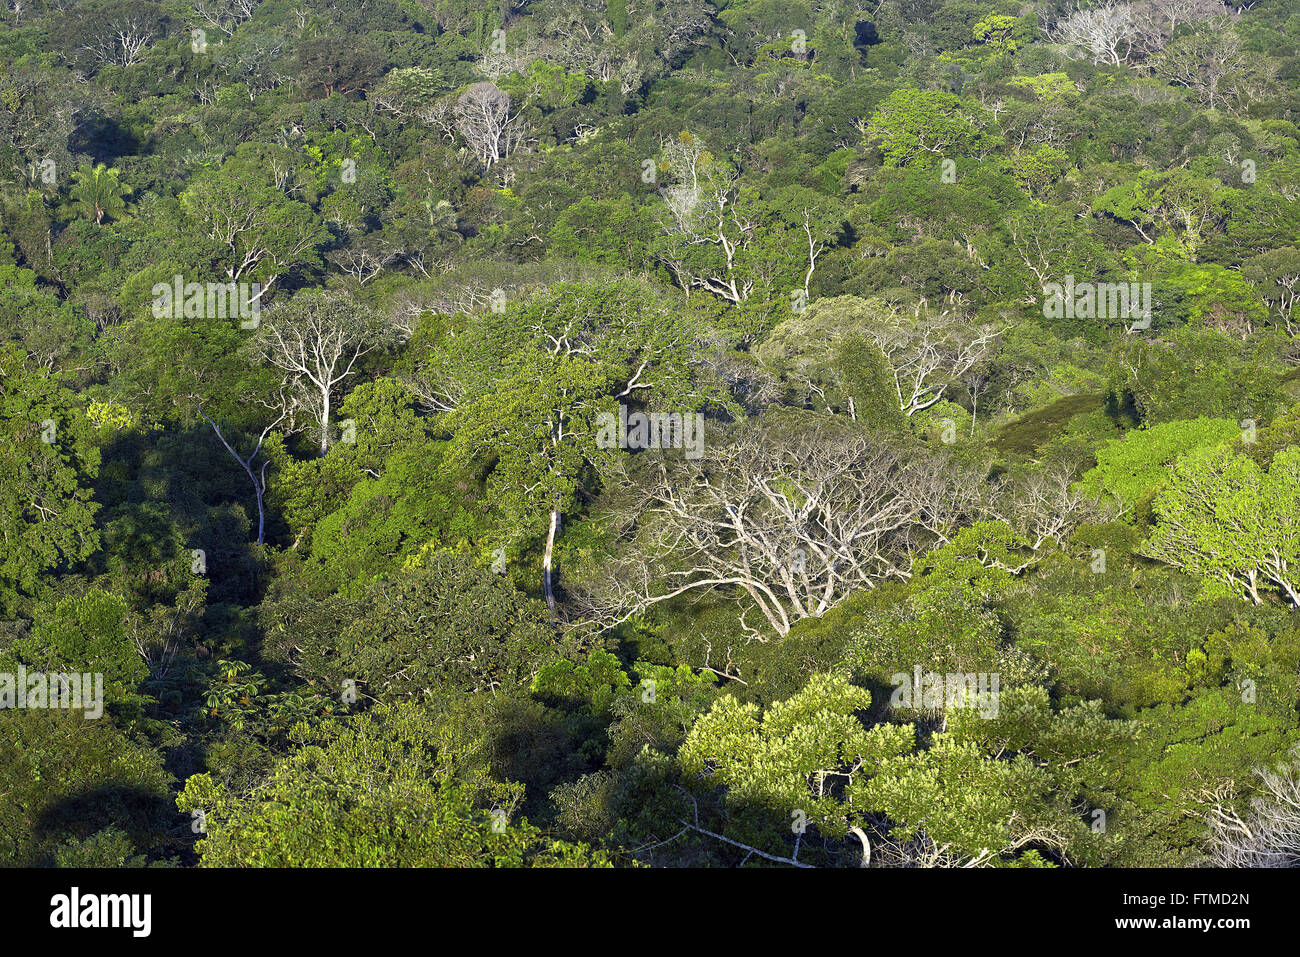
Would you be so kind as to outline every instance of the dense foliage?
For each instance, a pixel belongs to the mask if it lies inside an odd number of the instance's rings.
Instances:
[[[1170,866],[1203,863],[1300,863],[1300,460],[1300,16],[1292,0],[884,0],[860,5],[824,0],[7,0],[0,29],[0,672],[102,675],[102,716],[40,705],[0,709],[0,865],[37,866]]]

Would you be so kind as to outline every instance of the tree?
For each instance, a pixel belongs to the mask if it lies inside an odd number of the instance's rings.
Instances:
[[[169,776],[160,753],[115,726],[111,719],[88,720],[73,711],[0,709],[0,786],[7,798],[0,805],[0,867],[32,867],[52,865],[59,855],[80,850],[84,855],[109,836],[120,849],[116,859],[95,855],[91,861],[97,866],[121,866],[139,853],[157,850],[176,815],[167,808]]]
[[[945,310],[936,314],[918,304],[909,315],[896,305],[878,299],[862,303],[862,330],[866,338],[877,346],[889,362],[899,410],[908,417],[930,408],[942,400],[948,388],[987,357],[1004,330],[989,324],[977,326],[955,311]]]
[[[486,169],[508,156],[527,140],[528,130],[520,111],[512,112],[511,96],[487,81],[473,84],[457,98],[454,110],[456,128]]]
[[[1282,321],[1288,333],[1295,334],[1296,305],[1300,298],[1300,248],[1286,247],[1267,252],[1247,262],[1242,269],[1242,275],[1256,286],[1264,300]]]
[[[1196,419],[1167,422],[1128,432],[1123,438],[1110,441],[1095,451],[1097,465],[1082,476],[1080,487],[1093,497],[1111,496],[1123,514],[1130,515],[1141,501],[1166,486],[1171,477],[1169,469],[1179,457],[1194,449],[1224,444],[1241,436],[1241,428],[1234,420],[1202,417]]]
[[[350,720],[326,721],[301,748],[276,763],[261,786],[244,794],[206,773],[190,776],[176,802],[182,813],[203,812],[208,833],[197,845],[204,866],[277,867],[399,866],[432,867],[611,866],[605,853],[550,838],[521,818],[512,820],[522,796],[522,787],[485,780],[475,763],[483,746],[420,704],[386,705]]]
[[[37,284],[35,275],[31,270],[9,265],[0,265],[0,324],[7,330],[6,338],[23,347],[31,361],[46,368],[58,367],[89,331],[92,324],[84,310]]]
[[[192,8],[199,21],[215,28],[228,37],[233,36],[238,26],[252,18],[254,12],[261,0],[192,0]]]
[[[765,198],[775,214],[775,221],[770,222],[769,229],[786,226],[778,235],[780,241],[793,232],[801,235],[807,247],[807,268],[802,277],[802,290],[804,302],[811,296],[810,285],[820,256],[841,240],[845,224],[845,209],[839,203],[811,188],[795,186],[787,186],[770,192]]]
[[[54,30],[69,61],[94,72],[107,64],[129,67],[140,62],[153,41],[165,34],[169,21],[158,5],[141,0],[121,0],[121,2],[80,4],[73,10],[59,17]]]
[[[1075,213],[1036,202],[1026,207],[1009,213],[1004,221],[1012,252],[1033,278],[1025,287],[1026,299],[1035,303],[1041,301],[1043,287],[1053,282],[1060,282],[1065,275],[1093,275],[1106,265],[1108,257],[1105,248],[1089,236]]]
[[[791,384],[798,404],[820,407],[829,413],[844,414],[870,428],[897,427],[902,417],[897,405],[891,365],[876,345],[864,336],[862,300],[846,296],[816,300],[799,313],[781,322],[756,351],[757,357]]]
[[[127,601],[117,594],[91,589],[83,597],[51,598],[38,608],[32,631],[12,644],[8,651],[29,670],[50,673],[102,673],[105,711],[127,727],[142,718],[151,699],[140,693],[141,683],[149,677],[145,647],[137,647],[132,632],[133,617]]]
[[[910,557],[926,543],[947,541],[963,511],[972,506],[977,483],[941,458],[910,460],[897,445],[845,425],[827,424],[819,428],[795,419],[786,429],[747,427],[726,443],[711,443],[702,460],[684,462],[670,470],[662,460],[623,480],[628,500],[617,516],[624,534],[635,535],[633,546],[583,598],[594,614],[608,622],[622,620],[655,605],[692,592],[715,591],[737,599],[745,610],[758,609],[770,632],[783,638],[800,619],[822,616],[855,591],[909,576]],[[742,614],[741,624],[749,634],[766,639]]]
[[[382,315],[343,292],[304,291],[268,312],[250,343],[253,354],[280,370],[285,387],[315,418],[319,426],[320,442],[319,451],[322,456],[328,451],[331,439],[332,406],[342,384],[353,375],[358,361],[373,351],[386,347],[395,340],[395,331]]]
[[[1000,137],[987,131],[989,118],[979,106],[950,93],[900,88],[884,99],[861,130],[866,140],[878,144],[888,164],[892,166],[904,166],[914,163],[932,167],[941,160],[967,156],[984,157],[996,147]]]
[[[908,752],[915,746],[913,726],[882,724],[867,729],[854,714],[870,710],[871,694],[839,676],[817,674],[797,694],[762,711],[755,703],[742,704],[728,694],[697,720],[676,755],[687,782],[698,787],[706,779],[710,787],[723,787],[729,815],[728,832],[759,843],[785,831],[784,840],[793,839],[793,851],[774,856],[769,850],[747,848],[767,859],[799,866],[798,851],[804,831],[789,824],[800,819],[830,837],[845,838],[861,818],[836,796],[841,785],[875,772],[884,761]],[[735,840],[701,827],[697,800],[695,817],[681,822],[705,836],[731,843]]]
[[[1245,48],[1239,35],[1225,18],[1174,41],[1150,61],[1153,72],[1171,82],[1187,87],[1201,104],[1212,110],[1219,106],[1236,112],[1265,96],[1275,74],[1275,69],[1265,57]]]
[[[1179,27],[1202,21],[1218,19],[1222,20],[1226,12],[1225,5],[1221,0],[1138,0],[1130,5],[1132,22],[1137,35],[1135,42],[1136,50],[1148,58],[1164,49],[1175,35]]]
[[[1162,173],[1142,168],[1136,175],[1111,188],[1093,203],[1094,212],[1107,213],[1131,224],[1148,244],[1155,244],[1156,236],[1149,230],[1159,225],[1177,237],[1185,251],[1185,257],[1193,261],[1207,231],[1217,225],[1222,218],[1225,210],[1222,185],[1216,180],[1179,170]]]
[[[241,86],[250,103],[254,103],[259,95],[281,87],[291,80],[283,55],[288,45],[288,39],[281,35],[246,32],[219,46],[215,54],[218,67],[231,83]],[[237,7],[244,0],[236,0]]]
[[[655,178],[664,177],[659,193],[664,201],[659,214],[661,234],[652,253],[682,290],[701,289],[735,306],[752,300],[769,301],[786,296],[806,302],[819,257],[839,241],[844,232],[844,210],[839,202],[813,189],[793,184],[763,191],[743,185],[738,167],[712,154],[700,138],[685,132],[662,140]]]
[[[130,194],[130,189],[119,182],[120,172],[116,169],[99,164],[94,167],[84,167],[74,173],[74,183],[70,195],[76,208],[99,226],[106,215],[117,219],[125,209],[126,205],[124,197]]]
[[[1173,329],[1156,342],[1132,336],[1123,341],[1108,365],[1109,393],[1117,403],[1130,404],[1142,422],[1152,423],[1209,416],[1237,419],[1257,417],[1259,410],[1272,408],[1285,399],[1278,368],[1268,360],[1266,346],[1231,338],[1210,328],[1187,326]]]
[[[47,370],[30,368],[20,350],[0,347],[0,609],[11,614],[19,592],[33,592],[45,572],[90,557],[98,548],[99,538],[94,519],[98,509],[87,481],[96,477],[101,458],[84,417],[75,410],[71,393]]]
[[[1074,473],[1070,467],[1059,463],[1048,465],[1027,475],[1003,477],[995,486],[986,510],[1016,533],[1035,554],[1049,541],[1063,548],[1080,522],[1096,518],[1106,511],[1097,507],[1099,496],[1086,487],[1076,487],[1073,482]]]
[[[79,82],[66,72],[35,64],[17,62],[10,66],[0,80],[0,145],[7,167],[26,178],[30,185],[42,184],[44,172],[73,169],[78,165],[74,154],[78,136],[92,124],[104,100],[104,91],[85,82]]]
[[[1235,592],[1257,605],[1262,604],[1261,586],[1271,583],[1282,590],[1293,607],[1300,608],[1300,448],[1293,447],[1277,452],[1266,473],[1251,459],[1224,446],[1212,446],[1193,451],[1176,462],[1167,488],[1155,497],[1156,524],[1141,553],[1204,578],[1222,591]]]
[[[1261,768],[1257,772],[1261,784],[1247,814],[1239,813],[1221,792],[1215,794],[1216,802],[1207,815],[1211,831],[1211,855],[1215,866],[1227,868],[1294,868],[1300,865],[1300,771],[1294,762],[1279,769]]]
[[[436,109],[439,94],[445,86],[438,72],[427,68],[417,67],[392,69],[367,98],[374,109],[381,110],[399,118],[412,117],[427,125],[434,125],[433,113]]]
[[[489,463],[488,489],[514,540],[529,537],[545,519],[544,582],[548,604],[554,605],[551,575],[553,546],[562,515],[573,509],[599,466],[618,456],[617,446],[601,443],[601,415],[617,418],[620,403],[644,403],[663,396],[673,402],[678,421],[704,403],[708,394],[691,382],[688,351],[698,336],[696,324],[663,304],[648,286],[631,283],[558,283],[507,307],[503,316],[493,313],[474,317],[436,352],[430,367],[452,437],[449,455],[458,464]]]
[[[1136,33],[1134,29],[1131,5],[1115,0],[1103,0],[1099,4],[1088,6],[1077,2],[1074,10],[1055,24],[1047,34],[1052,41],[1082,52],[1095,64],[1121,65],[1128,62],[1134,51]]]
[[[616,39],[622,39],[628,28],[628,21],[627,0],[607,0],[606,7],[606,19],[611,31]]]
[[[307,86],[320,88],[326,97],[336,94],[347,95],[360,92],[367,88],[382,75],[388,61],[381,48],[364,36],[328,35],[308,39],[299,44],[297,63],[299,77]]]
[[[992,46],[1000,52],[1015,52],[1021,41],[1016,37],[1017,17],[1002,15],[990,15],[977,22],[973,28],[973,35],[975,39]]]
[[[809,858],[841,866],[1044,866],[1044,852],[1064,857],[1085,842],[1086,829],[1056,788],[1071,787],[1071,766],[1093,763],[1098,752],[1132,734],[1123,722],[1108,722],[1096,707],[1080,706],[1055,714],[1044,691],[1035,687],[1007,689],[1000,713],[990,716],[956,703],[945,707],[949,730],[932,734],[921,748],[917,725],[863,720],[873,709],[872,695],[838,674],[813,673],[798,692],[765,708],[724,696],[696,720],[677,753],[677,784],[690,802],[679,820],[661,826],[699,837],[724,860],[761,859],[794,867],[810,867]],[[643,754],[640,777],[653,779],[657,769]],[[642,803],[662,807],[664,799],[643,793]]]
[[[382,702],[513,692],[528,682],[542,665],[573,643],[548,623],[546,605],[519,592],[507,577],[474,565],[468,555],[426,549],[406,567],[367,587],[356,600],[319,602],[313,598],[277,603],[268,613],[267,648],[282,650],[307,680],[325,687],[340,688],[349,678],[359,685],[358,693]]]
[[[230,444],[215,421],[200,409],[200,413],[212,428],[223,446],[238,463],[248,476],[254,491],[258,518],[256,543],[261,546],[264,542],[265,534],[265,496],[267,485],[266,470],[269,463],[264,460],[259,471],[254,469],[254,463],[262,449],[266,439],[278,425],[292,414],[292,407],[287,403],[282,407],[279,417],[272,423],[264,427],[258,436],[253,448],[246,456],[241,456]]]
[[[1167,315],[1185,317],[1187,321],[1245,340],[1268,320],[1268,312],[1257,289],[1244,278],[1241,272],[1212,263],[1202,264],[1184,264],[1167,277],[1161,288],[1162,304]]]
[[[935,734],[927,750],[886,759],[874,777],[852,782],[850,793],[854,804],[877,809],[895,823],[888,834],[907,856],[915,855],[928,866],[986,866],[1000,859],[1011,859],[1035,846],[1059,853],[1084,830],[1080,822],[1067,815],[1052,799],[1052,779],[1028,757],[1019,753],[1003,760],[988,760],[977,746],[943,732]]]
[[[237,156],[227,161],[221,168],[196,178],[181,195],[181,205],[207,238],[213,241],[226,257],[225,272],[231,281],[260,280],[262,287],[257,303],[284,274],[294,269],[320,263],[317,251],[328,235],[317,214],[306,204],[289,198],[270,181],[271,171],[251,157]]]

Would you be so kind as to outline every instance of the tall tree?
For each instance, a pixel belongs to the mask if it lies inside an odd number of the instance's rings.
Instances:
[[[1225,446],[1212,446],[1193,451],[1176,462],[1169,486],[1156,497],[1155,510],[1159,518],[1141,553],[1187,570],[1258,605],[1262,603],[1261,588],[1271,584],[1282,591],[1293,607],[1300,608],[1300,448],[1292,447],[1276,453],[1266,473],[1251,459]]]
[[[919,547],[947,540],[974,503],[980,480],[941,458],[911,462],[898,444],[835,421],[820,426],[800,420],[782,426],[749,427],[727,442],[711,443],[702,459],[672,468],[654,462],[644,474],[624,477],[626,504],[616,509],[620,530],[632,537],[631,546],[610,562],[616,570],[589,586],[583,600],[598,619],[612,623],[689,592],[717,591],[760,613],[765,631],[740,619],[742,627],[755,638],[784,637],[798,620],[823,616],[854,591],[910,576],[911,557]]]
[[[0,611],[11,614],[20,592],[31,594],[44,574],[62,565],[87,558],[98,548],[99,538],[94,519],[97,508],[88,481],[97,475],[101,455],[91,438],[89,423],[74,407],[72,394],[56,380],[49,370],[32,368],[19,349],[8,347],[0,349]]]
[[[290,198],[275,185],[274,172],[250,154],[229,159],[221,168],[196,178],[181,195],[181,205],[199,229],[224,255],[226,277],[233,281],[260,281],[262,289],[256,301],[260,303],[265,294],[287,271],[320,263],[318,250],[329,236],[316,212],[307,204]]]
[[[619,403],[670,397],[680,415],[698,407],[707,396],[690,381],[689,350],[698,333],[693,323],[668,309],[648,287],[635,284],[558,284],[507,308],[503,316],[491,313],[471,319],[467,327],[448,337],[434,360],[430,374],[441,383],[455,460],[491,464],[489,483],[495,503],[513,526],[513,537],[525,537],[545,522],[544,582],[548,603],[554,607],[550,559],[562,515],[578,505],[580,492],[595,478],[594,465],[618,453],[598,443],[600,414],[617,416]]]
[[[267,312],[249,346],[254,354],[280,371],[288,393],[313,414],[319,426],[319,450],[322,457],[328,450],[331,439],[332,408],[344,382],[355,373],[358,362],[365,356],[394,342],[396,334],[390,323],[379,313],[343,292],[305,291]]]

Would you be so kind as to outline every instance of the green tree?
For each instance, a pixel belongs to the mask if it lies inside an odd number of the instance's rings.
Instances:
[[[914,748],[914,731],[910,725],[880,725],[867,729],[854,714],[870,710],[871,694],[834,675],[814,675],[802,691],[763,712],[756,704],[743,704],[728,694],[697,720],[676,756],[686,780],[725,788],[724,802],[739,826],[734,829],[748,843],[772,839],[784,832],[786,841],[803,832],[790,827],[790,822],[800,818],[828,835],[843,838],[858,819],[836,795],[838,785],[876,772],[882,763]],[[780,857],[793,860],[788,852]]]
[[[898,427],[902,422],[888,360],[868,334],[870,314],[868,304],[851,296],[815,300],[806,309],[781,322],[756,351],[758,358],[790,383],[793,401],[845,415],[869,428]]]
[[[560,283],[507,307],[502,317],[494,313],[469,318],[466,329],[454,331],[431,359],[430,374],[438,379],[447,413],[444,424],[452,434],[448,457],[458,467],[480,462],[491,466],[486,486],[514,541],[545,529],[544,582],[548,604],[554,605],[551,577],[553,547],[561,516],[577,507],[581,493],[595,478],[599,462],[619,453],[599,443],[603,423],[617,420],[620,402],[671,401],[680,416],[702,406],[708,394],[693,383],[688,357],[699,333],[690,320],[666,308],[649,287],[628,283],[577,284]]]
[[[175,814],[167,809],[168,776],[159,753],[125,734],[107,717],[89,721],[76,711],[0,710],[0,789],[6,796],[0,804],[0,865],[11,867],[49,866],[57,855],[95,839],[109,828],[125,839],[127,852],[152,851],[162,843],[165,830],[175,824]],[[99,859],[97,863],[109,865],[123,862]]]
[[[346,36],[337,34],[310,38],[303,41],[298,48],[297,65],[298,75],[309,88],[317,88],[327,97],[335,94],[346,95],[359,92],[365,89],[383,74],[387,61],[382,48],[363,35]]]
[[[103,164],[99,164],[93,167],[85,166],[73,174],[74,182],[70,195],[76,210],[98,225],[102,223],[105,217],[119,218],[126,207],[125,197],[131,193],[130,189],[119,181],[120,172]]]
[[[1121,439],[1111,440],[1096,451],[1097,465],[1083,476],[1080,485],[1087,495],[1099,498],[1104,494],[1110,496],[1123,512],[1130,515],[1142,500],[1165,486],[1170,477],[1169,468],[1180,455],[1197,448],[1223,444],[1240,437],[1240,426],[1233,420],[1203,417],[1158,424],[1128,433]]]
[[[318,599],[308,597],[280,602],[267,610],[267,646],[290,658],[304,677],[324,688],[340,689],[349,678],[361,685],[361,693],[382,701],[438,695],[468,695],[480,692],[508,692],[524,684],[545,661],[572,644],[572,637],[559,636],[546,620],[545,605],[520,593],[505,576],[473,565],[468,555],[432,550],[421,555],[412,565],[371,584],[355,600],[330,599],[322,609]]]
[[[1288,246],[1262,254],[1247,262],[1242,269],[1242,275],[1254,285],[1264,300],[1279,318],[1288,332],[1294,334],[1295,310],[1297,299],[1300,295],[1300,249]]]
[[[183,813],[204,813],[208,833],[197,845],[204,867],[458,867],[609,866],[607,854],[553,839],[515,814],[521,795],[521,787],[496,784],[470,771],[465,764],[470,743],[461,743],[436,714],[416,704],[388,705],[355,718],[324,723],[305,745],[277,763],[264,783],[248,794],[239,794],[206,772],[189,778],[176,803]]]
[[[628,13],[626,0],[607,0],[606,9],[606,18],[610,28],[616,39],[622,39],[628,28]]]
[[[73,396],[48,370],[32,369],[20,351],[11,347],[0,349],[0,608],[11,612],[20,592],[31,594],[38,586],[43,573],[87,558],[97,550],[100,539],[93,520],[98,509],[88,484],[97,474],[101,456],[92,439],[92,428],[75,406]]]
[[[151,698],[140,693],[140,684],[149,677],[149,670],[140,653],[145,650],[143,641],[138,651],[130,631],[131,617],[129,604],[119,595],[93,589],[84,596],[48,602],[39,608],[31,633],[15,641],[8,651],[30,670],[52,673],[95,673],[104,675],[105,704],[109,712],[119,719],[139,720]]]
[[[910,89],[899,89],[890,94],[879,106],[864,129],[869,142],[878,143],[887,163],[893,166],[905,166],[916,162],[924,166],[936,166],[940,160],[968,156],[982,158],[999,146],[1000,137],[989,131],[992,125],[980,107],[950,93]]]
[[[1015,52],[1024,38],[1017,35],[1018,18],[1004,15],[990,15],[977,22],[973,29],[973,37],[983,43],[991,45],[1000,52]]]
[[[1167,488],[1155,498],[1156,524],[1142,551],[1147,555],[1186,570],[1259,605],[1263,600],[1259,588],[1270,583],[1281,589],[1294,607],[1300,607],[1300,448],[1292,447],[1276,453],[1266,473],[1251,458],[1219,445],[1193,451],[1175,463]]]
[[[219,168],[195,178],[180,196],[181,206],[221,259],[227,278],[233,281],[260,281],[262,297],[288,272],[320,264],[319,250],[328,235],[317,213],[307,204],[286,196],[272,180],[273,171],[251,155],[233,157]]]

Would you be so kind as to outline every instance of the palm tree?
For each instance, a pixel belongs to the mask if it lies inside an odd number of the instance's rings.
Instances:
[[[73,174],[75,182],[70,194],[76,208],[94,220],[97,225],[101,224],[106,215],[115,218],[123,212],[126,206],[124,197],[130,193],[130,189],[119,182],[119,170],[98,163],[94,168],[84,167]]]

